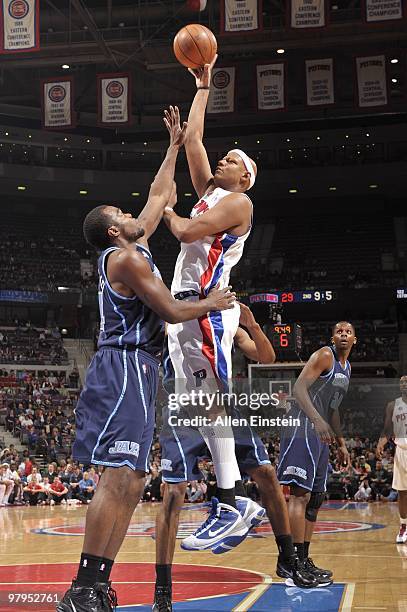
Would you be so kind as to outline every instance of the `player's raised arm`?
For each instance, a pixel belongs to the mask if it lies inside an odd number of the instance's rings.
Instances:
[[[202,238],[220,233],[234,231],[238,235],[242,235],[249,230],[248,218],[250,220],[252,207],[250,200],[243,193],[234,193],[226,196],[222,199],[222,206],[216,206],[202,214],[192,219],[179,217],[171,208],[166,207],[164,215],[164,221],[172,233],[180,242],[191,243]]]
[[[393,429],[392,415],[393,416],[395,402],[393,401],[387,404],[384,424],[383,431],[378,442],[376,450],[376,457],[381,460],[384,447],[388,441],[394,434]]]
[[[248,359],[264,364],[274,363],[276,359],[275,351],[270,341],[261,328],[250,309],[244,304],[240,303],[240,316],[239,325],[243,325],[248,331],[239,326],[234,338],[234,345],[239,348]]]
[[[203,144],[204,126],[205,115],[209,94],[211,82],[211,74],[212,68],[217,59],[217,54],[212,63],[196,70],[188,69],[195,78],[197,90],[188,117],[188,126],[186,136],[185,146],[191,178],[193,185],[198,197],[202,197],[206,192],[213,178],[206,150]]]
[[[135,292],[136,296],[164,320],[170,323],[176,323],[196,319],[213,310],[224,310],[233,308],[235,300],[235,294],[230,292],[230,287],[220,290],[216,289],[209,293],[207,298],[196,302],[192,302],[175,300],[161,279],[154,275],[144,257],[134,250],[130,249],[123,249],[114,256],[109,269],[109,279],[111,283],[120,281]]]
[[[293,388],[293,394],[298,402],[300,407],[314,425],[317,433],[323,442],[330,443],[333,437],[333,433],[330,427],[317,411],[310,398],[308,390],[315,381],[325,372],[331,370],[333,361],[332,351],[328,347],[324,347],[313,353],[304,367]]]
[[[174,177],[176,162],[179,150],[183,145],[187,126],[186,122],[181,129],[179,111],[178,107],[174,107],[170,106],[170,109],[164,111],[164,122],[169,133],[170,137],[170,141],[165,158],[151,185],[147,202],[140,214],[138,218],[145,231],[144,237],[140,242],[146,241],[153,234],[159,223],[162,217],[164,207],[169,203],[174,187],[173,181]]]

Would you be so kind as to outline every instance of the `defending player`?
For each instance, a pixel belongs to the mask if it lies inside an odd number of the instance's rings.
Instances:
[[[156,516],[156,584],[153,612],[172,612],[172,565],[179,522],[179,514],[184,501],[188,481],[202,478],[198,465],[199,458],[207,455],[206,445],[198,431],[186,428],[168,427],[168,415],[164,413],[164,425],[160,437],[162,456],[163,481],[165,482],[163,508]],[[235,430],[236,450],[239,466],[255,480],[272,526],[279,552],[278,571],[290,576],[297,587],[308,588],[317,586],[316,580],[306,572],[301,571],[294,549],[289,524],[287,505],[273,467],[271,465],[263,444],[255,432],[247,428],[240,432]],[[275,352],[269,340],[247,306],[240,304],[240,322],[246,329],[239,326],[234,339],[234,347],[241,350],[247,358],[260,363],[275,363]],[[242,482],[235,482],[237,506],[249,529],[259,524],[264,513],[258,511],[259,506],[247,498]],[[167,354],[164,365],[166,379],[174,378],[170,359]],[[226,552],[227,549],[220,547],[218,552]],[[210,515],[208,525],[214,517]],[[196,536],[188,536],[187,540]]]
[[[381,459],[385,444],[394,435],[396,446],[394,461],[392,488],[398,491],[398,503],[400,522],[400,526],[396,541],[397,544],[402,544],[407,542],[407,376],[400,377],[400,386],[401,396],[392,401],[387,405],[383,433],[379,440],[376,451],[377,457]]]
[[[283,432],[280,447],[280,458],[277,472],[280,483],[290,485],[289,512],[291,530],[298,555],[305,569],[314,574],[318,581],[318,586],[327,586],[332,583],[332,572],[315,566],[308,554],[314,527],[318,513],[325,496],[329,457],[329,444],[336,434],[339,459],[342,463],[349,464],[349,456],[340,427],[339,407],[348,389],[351,372],[351,368],[348,360],[352,347],[356,342],[355,331],[352,324],[343,321],[337,323],[332,330],[332,346],[326,346],[313,353],[301,373],[294,386],[293,393],[297,403],[289,410],[289,415],[301,419],[301,425],[292,431],[287,429]]]
[[[94,497],[87,512],[84,544],[77,576],[57,607],[57,612],[110,612],[117,603],[114,591],[110,588],[109,575],[127,530],[131,517],[144,489],[145,475],[155,422],[155,402],[158,379],[159,356],[162,350],[164,320],[174,322],[205,315],[208,310],[229,308],[235,297],[226,290],[214,292],[198,303],[177,303],[162,281],[148,248],[147,240],[156,227],[171,193],[177,153],[184,140],[185,128],[181,131],[177,109],[171,109],[165,120],[170,133],[170,144],[166,157],[151,186],[148,201],[138,220],[114,206],[104,205],[93,209],[84,220],[84,235],[88,242],[102,252],[98,261],[99,283],[100,335],[98,349],[88,369],[85,384],[76,408],[76,436],[72,454],[79,463],[104,465],[106,469],[102,475]]]
[[[205,297],[210,289],[218,283],[223,287],[228,285],[231,270],[241,258],[245,241],[250,233],[252,221],[252,204],[245,192],[253,186],[256,176],[256,165],[242,150],[232,150],[219,162],[213,175],[203,143],[204,121],[210,86],[213,63],[194,72],[197,89],[189,114],[185,145],[192,182],[200,200],[193,208],[189,219],[179,217],[170,207],[166,208],[164,219],[171,232],[181,243],[181,249],[176,264],[171,290],[177,299],[195,302]],[[175,372],[177,393],[190,392],[199,388],[210,396],[218,390],[227,391],[231,373],[231,354],[233,339],[238,328],[239,310],[237,305],[225,315],[213,314],[185,324],[169,325],[168,330],[168,347]],[[236,542],[248,532],[245,523],[236,506],[234,484],[240,477],[234,450],[235,443],[231,426],[208,426],[200,429],[212,456],[219,488],[219,500],[218,517],[223,529],[219,525],[212,528],[210,542],[215,547],[228,538],[228,543]],[[221,407],[216,406],[216,410],[208,413],[212,418],[221,412]]]

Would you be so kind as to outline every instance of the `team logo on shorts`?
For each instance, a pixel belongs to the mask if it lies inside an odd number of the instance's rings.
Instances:
[[[166,459],[161,459],[161,469],[164,470],[169,471],[173,471],[172,464],[172,460]]]
[[[66,95],[66,90],[63,86],[58,84],[51,87],[48,94],[49,97],[52,102],[59,103],[63,101],[65,99]]]
[[[9,5],[9,13],[12,18],[20,20],[26,17],[29,11],[29,6],[26,0],[12,0]]]
[[[131,455],[138,458],[140,447],[139,443],[128,441],[115,441],[115,446],[109,448],[109,454],[118,454]]]
[[[294,475],[299,477],[303,479],[307,479],[307,472],[305,469],[295,466],[288,466],[284,472],[283,471],[283,475]]]
[[[230,81],[230,76],[228,72],[223,70],[219,70],[221,71],[216,72],[212,79],[213,81],[214,86],[218,89],[223,89],[227,87],[229,85]]]
[[[202,385],[202,380],[206,379],[207,375],[206,369],[203,369],[193,372],[193,374],[195,378],[197,387],[201,387]]]
[[[121,82],[117,81],[112,81],[107,85],[106,90],[106,92],[109,97],[114,98],[118,98],[123,95],[124,89],[124,88]]]

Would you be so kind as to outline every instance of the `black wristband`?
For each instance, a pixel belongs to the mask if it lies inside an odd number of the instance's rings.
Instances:
[[[208,86],[205,86],[201,87],[197,87],[198,90],[208,90],[211,88]]]

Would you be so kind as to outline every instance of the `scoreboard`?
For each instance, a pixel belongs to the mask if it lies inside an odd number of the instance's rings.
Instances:
[[[248,298],[251,304],[256,303],[282,304],[293,303],[307,303],[329,302],[336,299],[336,295],[333,290],[313,290],[291,291],[278,291],[271,293],[260,293],[252,295]]]
[[[302,331],[300,325],[296,323],[292,324],[273,323],[270,327],[270,339],[276,353],[277,361],[283,361],[293,359],[300,359],[300,355],[302,348]]]

